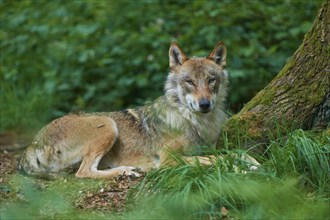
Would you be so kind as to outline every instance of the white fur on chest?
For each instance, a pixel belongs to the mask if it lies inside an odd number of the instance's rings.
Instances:
[[[199,139],[203,139],[200,141],[206,141],[214,144],[219,136],[220,130],[224,123],[226,118],[225,113],[221,109],[217,108],[213,111],[209,113],[205,114],[201,113],[197,114],[184,107],[179,107],[179,111],[175,111],[167,109],[163,113],[160,117],[163,122],[169,127],[176,130],[180,131],[184,134],[189,136],[196,132],[199,137]]]

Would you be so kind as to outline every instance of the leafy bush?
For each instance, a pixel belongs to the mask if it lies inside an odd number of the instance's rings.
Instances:
[[[259,90],[272,79],[301,42],[304,34],[310,26],[317,12],[320,1],[236,1],[147,1],[118,1],[114,0],[86,1],[35,1],[31,0],[19,1],[1,0],[1,29],[0,33],[1,49],[1,116],[5,114],[3,109],[12,108],[18,102],[29,102],[30,96],[6,99],[2,96],[14,96],[6,94],[8,90],[2,89],[6,83],[23,93],[38,89],[40,95],[36,95],[37,103],[41,103],[40,108],[44,109],[42,118],[50,119],[72,111],[106,111],[115,110],[130,105],[136,105],[161,95],[163,83],[168,71],[168,48],[171,41],[178,41],[189,55],[207,55],[219,39],[224,41],[228,49],[228,66],[231,78],[230,109],[236,111]],[[7,122],[1,125],[1,130],[14,127],[13,123]],[[35,115],[30,117],[31,120],[40,120],[40,113],[36,111]],[[11,120],[13,116],[6,115],[5,120]],[[45,97],[49,98],[49,102],[43,104]],[[23,108],[20,115],[24,115],[27,110]],[[27,125],[17,123],[16,126],[24,127]]]

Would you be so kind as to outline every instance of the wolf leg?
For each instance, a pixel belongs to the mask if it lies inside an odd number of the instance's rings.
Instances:
[[[208,166],[209,165],[213,165],[215,160],[218,159],[213,155],[210,155],[206,156],[184,156],[184,158],[187,163],[192,165],[196,163],[196,161],[202,165]]]
[[[139,177],[142,175],[135,171],[136,169],[135,167],[127,166],[119,166],[121,167],[116,167],[111,169],[103,170],[96,170],[92,172],[92,176],[90,177],[97,178],[109,178],[116,177],[120,175],[125,175],[130,176]]]
[[[207,166],[212,165],[215,163],[217,159],[223,159],[223,157],[221,156],[207,155],[209,156],[194,156],[190,157],[188,156],[184,156],[185,161],[189,164],[193,165],[197,163],[196,162],[197,160],[199,164]],[[259,162],[254,158],[253,157],[246,154],[240,156],[236,154],[232,154],[231,156],[236,159],[240,160],[248,165],[248,170],[250,171],[254,171],[256,170],[261,166]],[[240,170],[237,165],[233,165],[234,170],[238,173],[241,172],[246,173],[246,171],[240,171]]]
[[[76,174],[77,177],[84,178],[110,178],[115,177],[121,175],[125,175],[138,177],[141,175],[133,170],[137,169],[135,167],[125,166],[116,167],[111,169],[103,170],[98,170],[97,167],[103,155],[99,155],[95,157],[85,157],[82,162],[81,166]]]
[[[108,170],[98,170],[98,166],[100,161],[105,154],[112,148],[117,139],[118,135],[118,129],[116,123],[110,117],[110,124],[102,124],[101,128],[103,129],[101,135],[96,134],[95,136],[90,138],[84,145],[82,148],[82,162],[76,174],[77,177],[86,178],[108,178],[112,177],[117,176],[124,173],[131,174],[133,169],[129,167],[124,169],[124,168],[116,168]],[[106,127],[105,125],[110,125]]]

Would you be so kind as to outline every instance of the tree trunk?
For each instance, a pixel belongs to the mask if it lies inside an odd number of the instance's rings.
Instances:
[[[303,42],[285,66],[272,81],[249,102],[248,102],[240,112],[229,119],[225,126],[224,130],[227,135],[229,142],[238,135],[247,137],[250,140],[259,142],[266,138],[268,139],[270,134],[273,135],[275,131],[285,132],[289,129],[319,129],[324,130],[329,126],[330,116],[330,48],[329,44],[330,40],[330,0],[327,0],[322,6],[317,17],[308,33],[305,36]]]

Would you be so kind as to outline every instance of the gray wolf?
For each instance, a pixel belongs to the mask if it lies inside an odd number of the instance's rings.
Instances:
[[[109,178],[124,174],[138,176],[137,168],[144,171],[159,167],[170,162],[169,150],[185,155],[189,155],[193,152],[199,152],[201,146],[208,146],[212,148],[215,144],[226,119],[226,115],[223,110],[227,92],[228,78],[226,70],[226,48],[223,43],[219,42],[207,57],[187,57],[177,43],[172,43],[169,50],[169,62],[170,70],[165,85],[165,94],[153,102],[140,107],[115,112],[82,114],[70,114],[56,119],[41,129],[23,155],[19,165],[20,169],[30,174],[41,174],[56,173],[75,164],[80,164],[75,176],[90,178]],[[207,163],[204,157],[199,156],[200,161]],[[192,160],[190,156],[185,156],[188,160]]]

